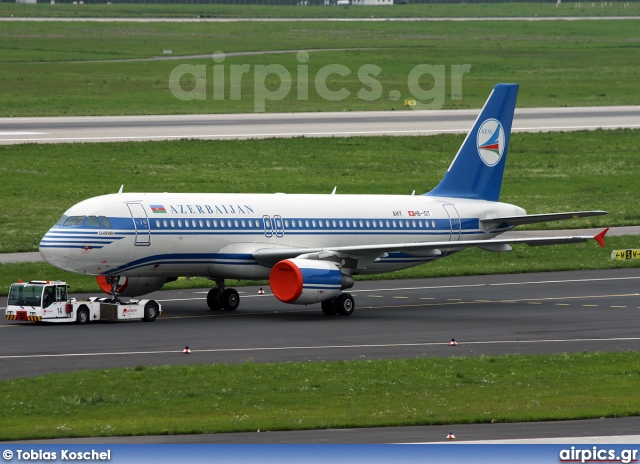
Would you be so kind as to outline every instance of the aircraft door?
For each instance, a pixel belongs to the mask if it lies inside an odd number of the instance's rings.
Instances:
[[[449,218],[450,224],[450,234],[449,241],[459,241],[461,232],[461,223],[458,211],[453,204],[443,204],[443,207]]]
[[[263,215],[263,220],[265,237],[270,238],[275,237],[283,237],[284,233],[284,221],[280,215],[274,215],[272,218],[268,215]]]
[[[135,246],[145,246],[150,245],[150,224],[144,207],[139,203],[127,203],[130,212],[133,220],[136,233],[135,242]]]
[[[263,220],[265,237],[270,238],[273,236],[273,223],[271,217],[267,215],[263,215]]]

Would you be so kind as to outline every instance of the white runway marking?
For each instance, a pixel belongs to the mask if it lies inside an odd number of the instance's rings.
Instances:
[[[20,131],[8,132],[4,131],[0,131],[0,136],[7,136],[28,135],[46,135],[49,133],[37,132]]]

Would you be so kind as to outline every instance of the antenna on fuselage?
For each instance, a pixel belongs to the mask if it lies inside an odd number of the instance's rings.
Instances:
[[[123,193],[123,189],[124,185],[122,184],[118,192],[119,195]]]
[[[331,194],[331,195],[335,195],[336,194],[337,186],[335,186]]]
[[[414,189],[411,194],[413,196],[414,196],[416,191]]]

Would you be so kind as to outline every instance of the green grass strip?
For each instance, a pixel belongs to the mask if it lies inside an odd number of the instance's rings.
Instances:
[[[337,362],[266,364],[256,363],[149,367],[142,365],[129,368],[68,373],[0,382],[0,440],[106,436],[235,432],[333,428],[557,420],[634,416],[640,414],[640,354],[635,352],[520,355]]]
[[[0,35],[0,116],[30,116],[235,113],[253,112],[261,108],[259,95],[283,88],[283,98],[265,102],[265,112],[406,110],[405,99],[417,99],[422,103],[447,108],[480,108],[496,82],[516,82],[521,85],[517,107],[640,105],[640,81],[638,77],[640,49],[637,45],[637,20],[608,21],[534,21],[415,22],[335,23],[319,22],[221,23],[59,23],[55,22],[3,23]],[[285,53],[227,57],[221,65],[225,70],[224,99],[214,99],[214,61],[208,58],[167,61],[111,62],[95,63],[90,60],[116,60],[163,56],[164,50],[172,50],[173,57],[249,51],[292,50]],[[170,75],[181,64],[200,66],[207,76],[200,79],[205,99],[182,101],[171,92]],[[331,65],[341,65],[340,74],[331,74],[325,81],[330,92],[345,91],[330,98],[314,82]],[[416,82],[410,71],[419,65],[441,66],[437,79],[426,73]],[[472,67],[462,77],[462,89],[452,85],[455,69],[468,65]],[[190,73],[179,79],[183,90],[192,90],[197,83]],[[263,81],[259,70],[274,64],[281,74],[269,74]],[[380,69],[375,79],[359,76],[373,65]],[[297,50],[311,50],[307,60],[299,61]],[[248,71],[241,76],[230,70],[239,66]],[[437,84],[443,86],[444,92],[427,93]],[[299,85],[309,92],[298,94]]]
[[[125,192],[179,192],[330,193],[337,184],[337,194],[410,194],[413,189],[419,194],[433,189],[443,177],[465,135],[440,135],[428,137],[390,137],[308,138],[231,141],[196,141],[3,145],[0,151],[0,253],[37,250],[41,238],[68,208],[84,199],[117,191],[123,183]],[[640,223],[637,180],[640,176],[637,130],[600,130],[566,133],[512,134],[500,201],[518,205],[533,213],[602,209],[611,212],[606,216],[543,224],[535,228],[596,227],[635,225]]]

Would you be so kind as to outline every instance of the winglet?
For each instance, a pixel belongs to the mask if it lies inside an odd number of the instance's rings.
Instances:
[[[599,243],[602,248],[606,247],[605,246],[604,238],[606,234],[609,230],[609,228],[607,228],[595,236],[593,238]]]

